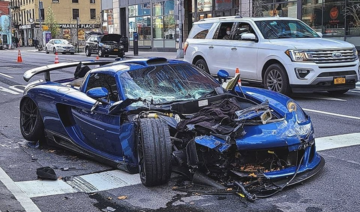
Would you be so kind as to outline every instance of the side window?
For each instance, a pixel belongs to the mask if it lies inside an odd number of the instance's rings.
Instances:
[[[89,78],[89,82],[88,80],[86,91],[87,91],[90,89],[97,87],[105,87],[109,92],[109,100],[114,102],[119,101],[118,90],[116,82],[115,77],[112,76],[107,74],[99,73],[92,73]]]
[[[189,38],[198,39],[205,39],[208,33],[210,28],[212,27],[213,23],[205,23],[201,24],[197,24],[193,25],[193,26],[189,34]]]
[[[234,23],[232,22],[222,22],[218,27],[214,35],[213,39],[223,39],[230,40],[231,38],[232,32],[232,28]]]
[[[249,23],[246,23],[241,22],[237,23],[235,27],[233,36],[233,40],[241,40],[241,36],[244,34],[249,33],[254,33],[255,35],[255,32]]]

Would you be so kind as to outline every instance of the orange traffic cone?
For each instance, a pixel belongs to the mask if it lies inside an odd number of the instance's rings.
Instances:
[[[17,62],[20,63],[22,62],[22,59],[20,49],[18,51],[18,55]]]
[[[99,55],[97,55],[96,58],[96,60],[99,60]]]
[[[238,85],[241,86],[241,77],[240,73],[239,68],[236,68],[235,75],[236,77],[236,75],[240,75],[238,81]]]
[[[55,64],[59,63],[59,60],[57,52],[55,54],[55,63],[54,61]]]

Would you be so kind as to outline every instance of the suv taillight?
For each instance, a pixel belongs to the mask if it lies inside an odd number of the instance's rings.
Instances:
[[[186,51],[189,44],[187,43],[189,42],[185,42],[184,47],[184,56],[186,53]]]

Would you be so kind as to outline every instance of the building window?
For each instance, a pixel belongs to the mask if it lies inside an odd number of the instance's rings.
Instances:
[[[45,20],[45,16],[44,9],[41,9],[41,16],[43,22]]]
[[[96,9],[90,9],[90,19],[96,19]]]
[[[73,9],[73,19],[77,19],[79,16],[79,9]]]
[[[95,4],[95,0],[90,0],[90,3]]]
[[[59,3],[59,0],[52,0],[53,3]]]
[[[72,0],[72,3],[78,3],[78,0]]]

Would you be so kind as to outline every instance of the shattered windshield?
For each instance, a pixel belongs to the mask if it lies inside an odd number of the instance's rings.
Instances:
[[[264,21],[257,21],[255,22],[265,39],[271,39],[292,38],[319,38],[320,36],[313,30],[309,26],[302,22],[297,20],[268,20]]]
[[[165,65],[152,66],[141,69],[125,72],[120,75],[120,79],[124,93],[127,98],[134,99],[140,98],[149,100],[153,102],[153,104],[161,104],[175,101],[199,99],[205,95],[213,92],[215,88],[221,86],[214,79],[200,71],[190,64],[167,64]]]

